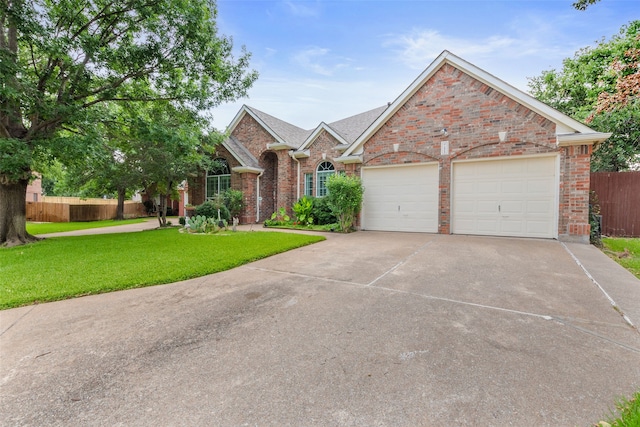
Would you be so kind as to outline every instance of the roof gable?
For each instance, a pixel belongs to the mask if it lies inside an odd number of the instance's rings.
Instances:
[[[310,134],[298,150],[304,150],[310,147],[323,130],[328,132],[342,144],[347,145],[351,144],[386,110],[387,106],[383,106],[334,122],[327,124],[323,122],[315,129]]]
[[[351,145],[343,154],[343,157],[351,157],[361,151],[363,145],[371,137],[422,87],[426,84],[429,80],[439,69],[448,64],[490,87],[556,124],[559,144],[563,141],[565,135],[572,135],[572,141],[576,139],[575,134],[583,134],[582,143],[590,143],[602,141],[607,138],[610,134],[599,133],[574,119],[558,111],[520,90],[499,79],[487,72],[445,50],[420,74],[402,94],[391,103]]]
[[[286,145],[293,149],[298,148],[313,131],[305,130],[254,108],[243,105],[227,129],[227,133],[231,134],[245,115],[249,115],[273,137],[276,143]]]

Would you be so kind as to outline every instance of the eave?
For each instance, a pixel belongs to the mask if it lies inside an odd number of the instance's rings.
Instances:
[[[599,143],[604,141],[610,137],[613,133],[590,132],[592,133],[581,133],[559,134],[557,136],[557,144],[562,147],[566,146],[583,145],[591,145]]]

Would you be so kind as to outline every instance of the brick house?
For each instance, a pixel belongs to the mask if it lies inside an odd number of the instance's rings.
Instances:
[[[244,105],[228,127],[229,137],[217,148],[216,157],[222,162],[219,170],[204,172],[190,187],[189,199],[196,205],[228,187],[243,190],[246,205],[241,223],[261,222],[279,207],[290,207],[303,194],[320,197],[326,194],[325,180],[328,175],[341,171],[361,176],[365,189],[364,201],[359,223],[363,230],[403,231],[547,238],[588,242],[590,228],[588,219],[589,167],[593,144],[606,140],[611,135],[595,131],[445,50],[395,101],[384,106],[332,123],[320,123],[315,129],[305,130]]]

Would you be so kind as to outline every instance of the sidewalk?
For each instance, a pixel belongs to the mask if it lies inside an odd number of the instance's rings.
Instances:
[[[51,237],[76,236],[88,235],[122,233],[143,231],[158,228],[159,224],[157,218],[153,217],[144,222],[107,227],[86,229],[63,232],[43,234],[36,235],[39,237],[46,238]]]

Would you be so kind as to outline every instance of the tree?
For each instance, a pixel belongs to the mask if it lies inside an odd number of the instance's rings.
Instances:
[[[590,126],[598,131],[614,133],[609,139],[597,147],[592,158],[592,171],[616,171],[629,169],[638,159],[640,152],[640,126],[638,119],[640,112],[640,19],[622,27],[621,32],[608,41],[603,39],[597,46],[584,48],[578,51],[573,58],[564,59],[562,71],[551,70],[545,71],[540,76],[529,79],[529,87],[533,96],[564,113]]]
[[[573,7],[578,10],[582,10],[582,11],[586,10],[589,6],[594,4],[600,1],[601,0],[579,0],[573,3]]]
[[[249,54],[243,49],[238,59],[234,58],[232,39],[217,34],[215,3],[211,0],[63,0],[52,2],[45,0],[0,0],[0,244],[11,245],[36,240],[26,232],[25,213],[26,186],[31,178],[34,162],[43,158],[80,157],[92,142],[81,138],[67,139],[77,145],[71,147],[58,144],[60,131],[83,133],[81,127],[89,125],[98,105],[109,101],[171,101],[182,108],[202,110],[242,97],[258,76],[248,69]]]
[[[327,185],[328,195],[326,196],[331,210],[338,219],[340,228],[344,232],[349,231],[353,224],[357,215],[360,211],[363,197],[364,189],[361,181],[359,177],[351,175],[337,174],[330,176],[327,181]]]
[[[205,136],[202,132],[203,125],[202,119],[189,110],[175,108],[172,104],[165,102],[158,102],[137,113],[130,127],[132,130],[129,143],[137,154],[137,163],[140,169],[143,184],[149,197],[160,197],[157,213],[160,226],[167,226],[166,213],[167,201],[177,196],[176,186],[184,180],[196,176],[200,170],[212,167],[211,153],[214,146],[222,140],[222,135],[215,132]]]

